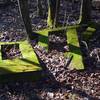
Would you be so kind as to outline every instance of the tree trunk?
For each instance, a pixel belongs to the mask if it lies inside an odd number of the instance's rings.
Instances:
[[[57,19],[60,5],[60,0],[48,0],[48,21],[47,19],[48,26],[52,27],[57,24]]]
[[[55,28],[58,24],[59,14],[60,4],[60,0],[57,0],[56,5],[56,9],[54,22],[54,26]]]
[[[92,8],[91,10],[92,4],[92,0],[83,0],[82,13],[81,17],[82,15],[81,19],[82,17],[81,22],[82,23],[89,23],[87,22],[91,21],[91,12]]]
[[[34,32],[34,36],[32,30],[31,20],[29,16],[28,2],[28,0],[18,0],[18,4],[21,16],[23,20],[26,31],[28,36],[30,40],[36,39],[38,37]]]
[[[41,17],[43,16],[43,11],[42,7],[41,0],[37,0],[37,15]]]

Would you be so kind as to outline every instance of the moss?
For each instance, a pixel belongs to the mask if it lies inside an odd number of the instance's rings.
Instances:
[[[19,43],[21,52],[22,52],[23,57],[22,59],[20,58],[21,59],[17,58],[12,60],[2,60],[1,55],[1,51],[0,53],[0,74],[15,73],[25,72],[36,71],[42,70],[42,68],[41,68],[38,60],[36,54],[35,54],[33,49],[30,44],[29,44],[27,40],[19,42],[0,42],[0,45],[6,44],[10,44]],[[74,66],[72,67],[78,69],[82,69],[84,68],[83,64],[82,57],[79,44],[78,38],[76,30],[76,27],[79,27],[77,26],[71,26],[67,28],[67,37],[68,43],[70,47],[70,54],[74,55],[73,56],[72,63],[71,61],[71,66]],[[48,50],[48,32],[51,31],[66,29],[66,27],[62,27],[64,28],[60,28],[50,29],[50,28],[42,30],[37,32],[40,36],[39,38],[39,42],[38,44],[44,47]],[[0,49],[1,50],[1,47]]]
[[[2,61],[1,52],[0,53],[0,74],[15,73],[23,72],[36,71],[43,69],[41,68],[35,53],[34,52],[31,46],[28,42],[27,39],[26,41],[16,42],[19,43],[21,52],[23,57],[24,58],[19,58],[13,59],[9,60],[11,59],[3,60]],[[8,43],[10,42],[6,43],[7,44],[12,44],[15,42],[10,43],[12,42]],[[5,44],[5,42],[1,42],[3,43],[0,43],[0,45],[3,44]],[[1,51],[1,47],[0,49]]]
[[[67,40],[70,50],[70,54],[73,55],[72,62],[71,60],[70,67],[72,67],[74,69],[75,69],[79,70],[84,69],[83,59],[82,58],[82,54],[80,48],[79,41],[78,40],[78,36],[75,28],[73,29],[68,29],[66,35],[67,33]]]
[[[51,8],[49,6],[48,15],[47,23],[49,27],[53,27],[54,19],[51,18]]]
[[[66,58],[68,55],[73,55],[73,58],[71,63],[70,66],[78,70],[84,69],[83,58],[82,60],[82,55],[79,44],[78,37],[76,30],[77,26],[78,27],[80,26],[78,25],[74,26],[71,26],[67,27],[67,30],[66,27],[58,28],[51,29],[47,29],[40,31],[38,31],[38,34],[40,34],[40,37],[39,42],[40,40],[39,45],[40,45],[44,47],[48,48],[48,37],[47,39],[48,35],[48,32],[51,31],[61,30],[66,29],[67,33],[66,32],[67,36],[67,40],[70,48],[70,52],[69,53],[65,53]]]
[[[82,33],[83,37],[84,40],[87,41],[88,41],[96,30],[95,28],[89,27],[88,27],[85,32]]]

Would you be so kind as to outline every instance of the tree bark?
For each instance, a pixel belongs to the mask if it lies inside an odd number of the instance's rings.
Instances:
[[[89,23],[87,22],[91,21],[91,13],[92,7],[91,9],[92,5],[92,0],[83,0],[82,13],[81,17],[82,15],[81,19],[82,17],[81,22],[82,23]]]
[[[26,31],[29,39],[30,40],[36,39],[38,37],[34,32],[34,36],[32,30],[31,20],[29,16],[28,2],[28,0],[18,0],[18,4],[21,16],[23,20]]]
[[[60,1],[61,0],[48,0],[48,21],[47,19],[48,26],[53,27],[55,24],[56,26],[57,21],[57,17],[59,16],[57,16],[59,11]]]
[[[55,28],[58,24],[59,15],[60,5],[60,0],[57,0],[56,5],[56,9],[54,22],[54,26]]]
[[[43,11],[42,7],[41,0],[37,0],[37,15],[41,17],[43,16]]]

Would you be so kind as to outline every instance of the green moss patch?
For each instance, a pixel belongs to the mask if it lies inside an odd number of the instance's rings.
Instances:
[[[0,74],[16,73],[24,72],[37,71],[38,71],[42,69],[43,68],[41,68],[38,60],[35,53],[34,53],[33,49],[30,44],[29,44],[27,40],[19,42],[17,42],[16,43],[20,44],[19,45],[20,50],[22,54],[22,58],[9,59],[3,60],[2,59],[1,52],[0,53]],[[0,45],[7,44],[15,44],[15,42],[9,42],[8,43],[6,42],[0,42]],[[0,52],[1,50],[1,48],[0,46]]]
[[[69,47],[70,51],[69,54],[73,56],[71,63],[70,62],[70,67],[73,69],[81,70],[85,68],[84,67],[82,56],[82,53],[81,52],[79,43],[78,38],[77,32],[75,28],[71,29],[68,29],[66,35],[67,33],[67,40]]]
[[[90,39],[92,35],[96,30],[95,28],[89,27],[86,29],[87,30],[82,33],[84,41],[85,39],[86,41]]]

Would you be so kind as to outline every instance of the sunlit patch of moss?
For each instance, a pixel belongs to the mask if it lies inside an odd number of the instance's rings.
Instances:
[[[89,27],[86,29],[87,30],[82,33],[84,41],[85,39],[86,41],[90,39],[92,35],[96,30],[95,28]]]
[[[71,62],[70,66],[72,69],[76,69],[79,70],[84,69],[83,59],[82,58],[82,54],[80,48],[78,37],[77,33],[75,28],[73,29],[68,29],[67,32],[67,41],[69,45],[70,50],[70,54],[74,55],[73,56],[73,58]]]
[[[34,52],[34,51],[31,46],[26,39],[25,41],[17,42],[18,43],[19,43],[20,50],[22,54],[22,58],[9,59],[3,60],[2,61],[1,51],[0,53],[0,74],[15,73],[23,72],[38,71],[43,69],[41,68],[39,62],[35,53]],[[16,42],[6,42],[8,43],[4,42],[1,42],[0,45],[3,44],[13,44]],[[1,50],[1,47],[0,49]]]

